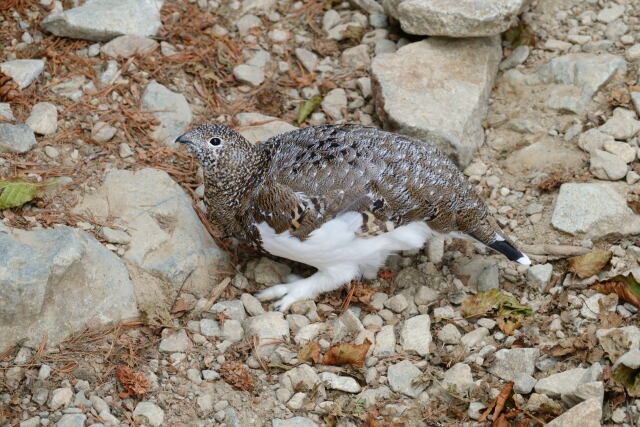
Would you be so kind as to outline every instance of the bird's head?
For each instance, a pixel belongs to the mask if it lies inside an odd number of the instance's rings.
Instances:
[[[222,166],[229,167],[233,167],[246,160],[247,155],[254,149],[253,145],[246,140],[242,135],[230,128],[224,125],[211,123],[206,123],[185,133],[177,138],[176,142],[182,143],[190,147],[198,159],[205,171],[210,171]]]

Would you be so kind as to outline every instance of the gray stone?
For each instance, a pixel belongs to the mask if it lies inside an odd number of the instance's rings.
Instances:
[[[248,65],[255,66],[262,69],[271,61],[271,55],[267,50],[259,49],[254,51],[254,52],[250,58],[246,63]]]
[[[268,357],[274,351],[278,344],[266,344],[273,341],[278,342],[283,341],[288,342],[290,337],[289,324],[285,319],[283,313],[279,312],[267,312],[260,315],[248,318],[245,324],[246,333],[249,336],[258,338],[258,344],[255,349],[260,357]]]
[[[595,398],[591,398],[575,406],[545,425],[548,427],[601,427],[600,420],[602,416],[602,404]]]
[[[75,212],[84,214],[88,213],[97,218],[111,217],[119,223],[125,224],[131,239],[123,258],[129,262],[128,266],[135,284],[139,307],[143,310],[153,312],[162,308],[170,308],[179,288],[198,297],[208,297],[214,284],[222,280],[219,271],[227,269],[228,255],[218,248],[193,209],[191,197],[164,172],[154,169],[143,169],[138,171],[114,170],[108,172],[101,187],[96,191],[85,196],[83,201],[74,208]]]
[[[588,369],[584,368],[577,368],[551,375],[538,381],[535,386],[535,391],[553,398],[562,396],[562,394],[571,393],[576,389],[578,385],[595,381],[602,372],[602,367],[597,363]]]
[[[324,98],[321,103],[321,107],[326,114],[333,120],[338,121],[343,119],[343,110],[345,110],[347,106],[347,99],[345,90],[341,88],[337,88],[330,91]]]
[[[428,286],[420,286],[416,292],[414,299],[416,305],[427,305],[439,299],[439,294]]]
[[[310,73],[315,71],[319,61],[319,59],[317,55],[309,50],[304,48],[295,48],[295,54],[302,64]]]
[[[595,150],[591,152],[590,163],[590,172],[599,179],[615,181],[625,178],[628,171],[628,167],[626,162],[618,156],[602,150]]]
[[[408,303],[405,296],[402,294],[398,294],[388,299],[384,302],[384,306],[394,312],[399,313],[403,311],[408,307]]]
[[[118,73],[119,69],[118,61],[113,60],[109,60],[104,67],[100,75],[100,82],[104,85],[109,85],[114,82],[112,81]]]
[[[212,319],[205,319],[200,320],[200,333],[205,336],[212,337],[219,336],[221,335],[220,328],[218,322]]]
[[[507,157],[506,167],[510,172],[521,174],[528,171],[541,172],[556,172],[559,170],[574,170],[578,168],[582,168],[584,162],[580,151],[569,145],[561,142],[556,138],[549,136],[543,136],[541,139],[530,145],[514,152]]]
[[[265,78],[264,73],[261,68],[254,66],[245,64],[241,64],[233,68],[233,75],[239,82],[253,86],[258,86],[264,82]]]
[[[540,351],[536,348],[518,348],[516,349],[503,349],[498,351],[494,354],[495,360],[489,371],[493,374],[506,381],[514,381],[518,374],[523,374],[532,375],[535,369],[535,362],[539,355]]]
[[[294,340],[298,345],[302,346],[309,342],[314,340],[321,332],[327,329],[327,325],[324,323],[314,323],[312,324],[306,325],[300,328],[297,332]]]
[[[159,351],[169,353],[182,352],[186,352],[190,348],[191,342],[184,329],[180,329],[179,331],[171,333],[165,336],[161,341],[159,347]]]
[[[211,313],[216,314],[223,313],[227,318],[240,321],[244,321],[247,316],[244,308],[244,304],[239,300],[230,300],[228,301],[222,301],[215,304],[208,310]]]
[[[313,368],[306,364],[302,364],[286,372],[280,376],[280,384],[291,392],[299,389],[299,383],[304,391],[311,391],[317,384],[321,382],[319,377]]]
[[[274,136],[293,130],[297,129],[296,127],[275,117],[268,116],[257,113],[239,113],[236,117],[240,125],[239,131],[243,137],[253,143],[264,141]]]
[[[447,323],[438,333],[437,337],[442,343],[447,344],[455,345],[460,343],[461,338],[461,334],[457,327],[451,323]]]
[[[619,107],[613,111],[613,116],[604,124],[598,128],[602,132],[612,136],[618,140],[628,140],[634,137],[640,130],[640,121],[636,119],[636,114],[634,111]]]
[[[365,44],[360,44],[360,45],[345,49],[342,53],[341,58],[341,64],[345,67],[353,70],[368,69],[371,62],[371,59],[369,53],[369,47]],[[387,40],[392,43],[391,41]]]
[[[355,379],[351,377],[344,376],[340,376],[336,374],[329,372],[323,372],[319,374],[319,378],[324,382],[326,388],[331,389],[338,390],[350,393],[359,393],[361,390],[361,388]]]
[[[143,37],[154,35],[161,26],[160,12],[163,2],[162,0],[138,0],[134,2],[126,0],[88,0],[82,5],[57,14],[50,14],[40,23],[44,29],[58,36],[97,41],[107,41],[120,35],[131,34]]]
[[[588,238],[601,238],[613,235],[627,235],[640,233],[640,219],[628,206],[625,198],[621,193],[626,194],[626,187],[619,187],[614,184],[606,183],[566,183],[561,186],[554,209],[551,222],[554,227],[562,231],[575,235],[584,232]]]
[[[113,229],[108,227],[103,227],[100,231],[101,237],[105,239],[105,241],[115,244],[128,244],[131,240],[131,236],[127,232],[120,230]]]
[[[226,340],[233,342],[237,342],[241,341],[244,337],[244,330],[240,321],[232,319],[228,319],[230,320],[226,320],[222,326],[221,337]]]
[[[164,412],[159,406],[154,403],[146,401],[140,401],[136,406],[133,412],[134,418],[139,417],[141,423],[148,424],[154,427],[157,427],[163,424],[164,418]]]
[[[373,355],[376,356],[387,357],[392,356],[395,352],[396,339],[393,325],[384,325],[381,329],[376,336],[375,343],[373,351]]]
[[[291,270],[289,266],[275,261],[266,257],[262,257],[255,266],[253,273],[253,278],[258,284],[271,285],[282,283]]]
[[[349,0],[352,4],[364,10],[370,14],[378,13],[382,13],[384,10],[382,6],[379,1],[373,0]]]
[[[472,385],[474,385],[473,377],[471,373],[471,369],[469,365],[462,363],[457,363],[444,373],[444,377],[441,384],[445,389],[450,390],[452,389],[458,393],[463,394],[467,392]]]
[[[614,142],[614,138],[610,135],[606,134],[602,132],[598,129],[594,128],[587,131],[581,134],[578,139],[578,146],[582,149],[587,152],[593,152],[597,150],[603,150],[606,143]]]
[[[49,135],[55,133],[57,126],[57,122],[58,114],[55,105],[47,102],[40,102],[33,106],[30,115],[26,121],[26,123],[33,131],[35,133],[42,135]]]
[[[81,75],[78,75],[73,77],[65,79],[60,83],[50,88],[52,92],[59,96],[65,97],[75,102],[77,102],[83,95],[83,87],[87,84],[87,80],[85,76]]]
[[[605,150],[613,154],[621,160],[626,163],[630,163],[635,160],[636,156],[636,148],[633,146],[627,143],[619,141],[607,141],[604,145]]]
[[[632,102],[637,114],[640,115],[640,91],[632,91],[631,90],[630,95]]]
[[[510,28],[525,4],[525,0],[459,0],[454,2],[445,0],[383,0],[386,12],[400,21],[402,29],[409,34],[454,37],[481,37],[498,35]]]
[[[478,38],[461,40],[438,38],[431,38],[404,46],[394,53],[379,55],[372,62],[372,83],[376,112],[387,129],[425,140],[439,147],[462,167],[469,164],[475,152],[484,142],[484,130],[481,124],[486,116],[488,99],[497,70],[501,54],[499,38]]]
[[[246,12],[246,11],[251,10],[268,11],[274,9],[276,5],[276,0],[244,0],[242,3],[242,10]]]
[[[56,424],[56,427],[84,427],[87,417],[83,414],[64,414]]]
[[[11,106],[9,103],[0,103],[0,119],[3,120],[9,121],[13,121],[16,119],[15,118],[12,111]]]
[[[247,293],[241,295],[240,299],[243,304],[246,311],[250,316],[256,316],[265,313],[265,311],[261,304],[259,300],[252,295]]]
[[[492,289],[497,289],[499,286],[499,271],[497,263],[493,260],[484,258],[474,258],[465,264],[455,265],[455,274],[459,277],[466,278],[466,285],[470,288],[482,292]]]
[[[28,231],[14,229],[7,234],[0,231],[0,325],[0,348],[5,348],[24,338],[29,346],[37,345],[44,334],[48,335],[48,345],[55,345],[71,334],[84,328],[89,324],[103,324],[137,317],[136,296],[126,267],[118,257],[99,243],[95,238],[83,231],[66,227]],[[69,304],[69,301],[82,301],[82,304]]]
[[[274,418],[271,422],[273,427],[318,427],[318,424],[306,417],[297,416],[287,419],[282,419]]]
[[[570,407],[574,406],[583,401],[585,401],[591,398],[596,398],[602,405],[604,397],[604,383],[601,381],[594,381],[580,384],[573,390],[567,393],[562,394],[561,397],[562,401]]]
[[[469,350],[476,348],[483,344],[485,340],[485,338],[489,336],[490,332],[487,328],[483,327],[479,327],[462,336],[460,342]]]
[[[435,264],[438,264],[442,262],[444,254],[444,238],[441,236],[431,236],[427,242],[427,254],[429,261]]]
[[[34,133],[29,126],[25,124],[11,125],[13,124],[0,123],[0,153],[25,153],[35,147],[37,143]]]
[[[610,23],[616,20],[621,17],[624,13],[625,9],[625,5],[619,5],[611,2],[610,7],[603,8],[598,14],[596,19],[601,22],[606,23]]]
[[[50,409],[55,410],[69,406],[73,397],[73,393],[72,389],[67,387],[54,389],[51,395],[48,405]]]
[[[614,374],[619,366],[623,365],[628,368],[636,370],[640,368],[640,350],[636,349],[632,349],[619,358],[615,363],[613,367]]]
[[[236,26],[238,31],[241,35],[245,35],[249,34],[250,30],[253,28],[259,27],[262,25],[262,21],[256,16],[252,14],[246,14],[236,21]]]
[[[499,64],[499,70],[507,70],[515,67],[525,62],[529,55],[530,51],[529,46],[522,45],[513,50],[509,56]]]
[[[378,402],[392,397],[392,393],[389,387],[383,385],[377,388],[368,388],[360,393],[356,397],[357,399],[361,399],[365,401],[366,407],[373,405]]]
[[[157,49],[159,45],[155,40],[135,35],[124,35],[114,39],[102,46],[101,50],[104,55],[116,58],[120,57],[127,58],[136,55],[145,55],[150,53]]]
[[[418,397],[425,387],[425,384],[414,383],[413,380],[422,373],[414,364],[407,360],[404,360],[388,367],[387,375],[390,387],[394,391],[414,398]]]
[[[514,392],[522,394],[528,394],[531,392],[537,381],[537,380],[530,375],[523,373],[517,373],[513,380],[514,382]]]
[[[527,283],[532,286],[536,288],[540,291],[543,291],[551,279],[553,270],[553,265],[548,263],[546,264],[537,264],[529,267],[527,271]]]
[[[24,421],[20,422],[19,427],[36,427],[40,426],[40,422],[41,420],[39,416],[35,416]]]
[[[183,133],[192,121],[192,115],[190,107],[186,99],[182,94],[174,92],[155,81],[151,81],[146,87],[142,96],[142,109],[152,111],[153,116],[160,121],[160,125],[155,128],[151,135],[154,140],[170,145],[174,143],[175,139]]]
[[[478,420],[482,415],[483,411],[486,407],[487,406],[480,402],[472,402],[469,404],[468,413],[469,417],[474,420]]]
[[[432,339],[430,328],[430,320],[429,315],[424,314],[422,315],[415,316],[406,320],[400,332],[400,342],[404,351],[411,354],[416,353],[423,357],[429,354],[429,349]]]
[[[42,72],[44,68],[45,62],[44,60],[36,59],[19,59],[0,63],[0,71],[13,79],[20,89],[23,89],[29,86]]]

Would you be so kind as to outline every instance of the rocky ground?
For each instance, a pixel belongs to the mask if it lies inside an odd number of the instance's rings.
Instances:
[[[640,3],[631,0],[437,1],[415,0],[253,0],[141,1],[8,0],[0,6],[0,178],[42,184],[37,198],[22,207],[0,210],[0,426],[164,425],[291,426],[338,425],[553,425],[558,426],[637,425],[640,414],[640,331],[638,324],[639,284],[615,276],[640,273],[640,169],[638,161],[640,132]],[[377,280],[294,305],[288,313],[276,313],[250,294],[308,268],[228,248],[204,217],[202,175],[190,154],[171,141],[192,125],[213,120],[237,127],[254,142],[293,128],[299,118],[303,125],[352,122],[383,127],[430,140],[455,159],[486,200],[501,225],[534,261],[532,267],[518,266],[469,242],[432,239],[423,251],[392,256]],[[591,269],[570,258],[595,252],[601,262]],[[590,287],[598,283],[618,293],[604,294]],[[299,114],[315,104],[307,118]]]

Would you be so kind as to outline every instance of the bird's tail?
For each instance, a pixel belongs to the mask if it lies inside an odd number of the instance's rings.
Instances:
[[[508,240],[498,233],[496,233],[492,240],[487,241],[479,238],[472,234],[470,236],[494,250],[506,256],[509,260],[517,262],[523,265],[530,265],[531,261],[528,256],[524,254],[519,250]]]

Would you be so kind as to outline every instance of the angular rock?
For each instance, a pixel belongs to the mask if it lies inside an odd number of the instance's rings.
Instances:
[[[75,102],[77,102],[83,95],[83,89],[87,83],[86,77],[82,75],[78,75],[64,80],[60,83],[52,87],[51,86],[51,91],[57,95],[65,97]]]
[[[44,60],[34,59],[19,59],[0,63],[0,71],[13,79],[20,89],[23,89],[29,86],[42,72],[44,68],[45,62]]]
[[[222,326],[221,337],[226,340],[233,342],[238,342],[242,340],[244,336],[244,330],[240,321],[232,319],[228,319],[230,320],[226,320]]]
[[[261,304],[259,300],[252,295],[247,293],[241,295],[240,299],[244,306],[246,312],[251,316],[256,316],[265,313],[265,311]]]
[[[429,349],[432,339],[430,328],[430,320],[429,315],[424,314],[422,315],[415,316],[406,320],[400,334],[400,342],[404,351],[411,354],[416,353],[423,357],[429,354]]]
[[[303,364],[286,372],[280,376],[280,384],[284,387],[293,392],[301,387],[303,391],[311,391],[316,385],[316,384],[321,382],[319,377],[313,368],[306,364]]]
[[[22,124],[14,125],[10,124],[0,123],[0,153],[25,153],[35,147],[37,143],[34,133],[28,125]]]
[[[471,373],[471,369],[469,365],[462,363],[457,363],[444,373],[444,377],[441,384],[444,388],[448,390],[452,388],[462,395],[474,384],[473,377]]]
[[[527,271],[527,283],[533,286],[539,290],[539,291],[543,291],[551,279],[553,270],[553,265],[548,263],[546,264],[539,264],[531,266]]]
[[[525,62],[529,55],[530,51],[529,46],[522,45],[513,50],[511,54],[504,60],[500,63],[499,68],[501,70],[507,70],[515,67]]]
[[[590,172],[599,179],[615,181],[625,178],[628,171],[628,167],[626,162],[618,156],[602,150],[595,150],[591,152],[590,165]]]
[[[55,105],[47,102],[40,102],[33,106],[31,113],[25,123],[34,131],[32,132],[42,135],[49,135],[55,133],[57,126],[57,120],[58,114]]]
[[[604,124],[597,129],[602,132],[612,136],[618,140],[628,140],[634,137],[640,130],[640,121],[636,119],[636,114],[634,111],[619,107],[613,111],[613,116]]]
[[[384,0],[383,4],[387,13],[399,20],[403,30],[409,34],[454,37],[481,37],[498,35],[510,28],[525,4],[525,0],[459,0],[455,1],[441,0]]]
[[[375,389],[371,388],[368,388],[357,395],[356,398],[361,399],[365,401],[367,407],[372,405],[379,401],[391,398],[392,394],[391,390],[386,386],[381,386]]]
[[[159,406],[154,403],[145,401],[140,401],[136,406],[133,412],[133,417],[141,419],[141,423],[150,425],[154,427],[161,426],[164,420],[164,412]]]
[[[601,425],[600,420],[602,416],[602,403],[595,398],[591,398],[578,405],[575,406],[545,425],[548,427],[600,427]]]
[[[227,268],[228,257],[215,243],[200,221],[192,206],[192,199],[165,172],[153,169],[144,169],[136,171],[113,170],[108,173],[98,190],[85,196],[83,201],[74,208],[74,212],[89,213],[96,218],[112,217],[119,223],[124,224],[132,238],[123,257],[127,261],[136,289],[139,307],[152,313],[169,307],[175,299],[175,294],[180,288],[199,297],[209,297],[212,287],[222,279],[218,271]]]
[[[610,153],[614,155],[626,163],[630,163],[635,160],[636,156],[636,149],[631,145],[627,143],[619,141],[607,141],[604,145],[604,149]]]
[[[15,119],[13,112],[9,103],[0,103],[0,120],[9,121],[14,121]]]
[[[493,374],[506,381],[513,381],[520,374],[532,375],[535,369],[535,362],[539,355],[540,350],[536,348],[519,348],[515,349],[504,349],[500,350],[495,353],[495,360],[489,371]]]
[[[460,341],[466,348],[470,350],[480,346],[480,345],[484,343],[484,339],[489,336],[490,332],[486,327],[479,327],[463,335]]]
[[[314,340],[322,331],[326,330],[327,326],[325,323],[314,323],[301,327],[297,332],[294,341],[300,346],[302,346],[309,342]]]
[[[146,87],[142,96],[142,109],[152,111],[152,115],[160,121],[160,125],[155,128],[150,136],[157,141],[170,145],[174,143],[175,139],[185,131],[191,122],[192,116],[190,106],[183,95],[172,91],[155,81],[151,81]]]
[[[395,349],[396,339],[393,325],[384,325],[381,329],[376,336],[375,343],[373,351],[373,355],[376,356],[388,357],[395,354]]]
[[[159,347],[159,351],[168,353],[181,352],[185,352],[189,349],[191,342],[184,329],[180,329],[179,331],[171,333],[163,338],[160,343]]]
[[[71,388],[65,387],[61,388],[57,388],[51,393],[51,397],[49,403],[49,409],[55,410],[66,407],[70,404],[73,396],[73,392]]]
[[[8,234],[0,231],[0,325],[0,348],[6,348],[23,338],[29,346],[37,345],[45,333],[48,337],[48,344],[54,345],[71,334],[89,325],[103,324],[137,317],[136,298],[128,271],[120,259],[91,236],[83,231],[66,227],[51,229],[43,229],[30,231],[12,230]],[[77,305],[68,303],[77,300]]]
[[[622,187],[609,183],[566,183],[561,186],[554,209],[551,222],[555,228],[573,235],[583,233],[592,238],[601,238],[613,235],[627,235],[640,233],[640,218],[628,207],[625,197],[620,194],[626,194],[626,187]]]
[[[239,82],[251,85],[252,86],[258,86],[264,82],[265,78],[264,72],[258,67],[250,65],[245,64],[241,64],[233,68],[233,75]]]
[[[574,406],[581,402],[585,401],[591,398],[596,398],[602,405],[604,397],[604,383],[601,381],[594,381],[580,384],[572,391],[561,395],[561,400],[570,407]]]
[[[583,159],[580,151],[551,137],[542,137],[540,140],[528,146],[513,152],[507,159],[507,169],[513,173],[522,174],[523,171],[548,172],[556,172],[560,170],[574,170],[583,167]]]
[[[577,368],[551,375],[545,378],[539,379],[535,386],[536,393],[541,393],[553,398],[558,397],[564,394],[574,392],[577,387],[581,384],[592,382],[597,380],[602,371],[602,367],[597,363],[588,369],[584,368]]]
[[[461,334],[456,326],[448,322],[438,333],[437,337],[442,343],[447,344],[455,345],[460,343],[461,338]]]
[[[229,319],[240,321],[244,321],[247,317],[244,305],[241,300],[230,300],[228,301],[222,301],[215,304],[208,310],[210,313],[217,314],[223,314]]]
[[[345,90],[341,88],[337,88],[330,91],[324,98],[321,103],[321,107],[326,114],[333,120],[338,121],[343,119],[343,111],[347,106],[347,99]]]
[[[150,53],[157,49],[159,45],[155,40],[135,35],[124,35],[114,39],[102,46],[101,50],[105,55],[116,58],[119,57],[127,58],[139,54],[145,55]]]
[[[606,134],[602,132],[598,129],[594,128],[587,131],[581,134],[578,139],[578,146],[582,149],[587,152],[592,152],[596,150],[603,150],[606,144],[609,143],[614,142],[614,138],[610,135]]]
[[[56,427],[84,427],[87,417],[83,414],[71,413],[73,414],[65,414],[60,418],[56,424]]]
[[[243,137],[253,143],[266,141],[268,139],[279,134],[298,129],[296,127],[275,117],[268,116],[258,113],[241,113],[236,116],[240,125],[239,131]]]
[[[99,121],[93,125],[91,132],[91,138],[98,142],[107,142],[113,138],[117,131],[117,129],[105,122]]]
[[[200,322],[200,333],[205,336],[212,337],[219,336],[221,335],[220,328],[218,322],[212,319],[202,319]]]
[[[163,2],[162,0],[138,0],[134,1],[122,0],[88,0],[82,5],[58,14],[50,14],[40,23],[44,29],[58,36],[97,41],[107,41],[124,34],[130,34],[144,37],[154,35],[161,26],[160,12]]]
[[[281,419],[275,418],[271,421],[272,423],[272,427],[318,427],[318,424],[306,417],[297,416],[287,419]]]
[[[415,383],[412,380],[422,373],[414,364],[407,360],[402,360],[404,361],[389,366],[388,369],[387,374],[389,385],[393,391],[415,398],[424,390],[425,384]]]
[[[463,167],[469,164],[475,151],[484,143],[484,130],[481,124],[486,117],[488,100],[501,56],[499,38],[478,38],[461,40],[438,38],[431,38],[402,47],[393,54],[378,55],[372,62],[372,86],[374,94],[376,113],[383,123],[385,128],[424,140],[437,146]]]
[[[259,343],[256,349],[260,357],[268,357],[279,344],[266,344],[273,341],[278,342],[283,341],[288,342],[290,335],[289,324],[281,312],[267,312],[258,316],[250,317],[245,323],[245,327],[247,335],[259,338]]]
[[[323,372],[319,374],[319,377],[324,383],[327,388],[330,389],[338,390],[350,393],[358,393],[361,391],[361,387],[354,378],[345,376],[340,376],[336,374],[329,372]]]
[[[368,46],[364,44],[359,45],[344,50],[341,56],[341,62],[344,67],[355,70],[362,69],[368,69],[371,59],[369,54],[369,50]]]
[[[314,53],[307,49],[301,48],[295,48],[295,54],[302,64],[307,71],[311,72],[315,71],[318,64],[319,60],[318,56]]]
[[[514,392],[522,394],[528,394],[531,392],[537,381],[537,380],[530,375],[522,373],[515,375],[514,382]]]

